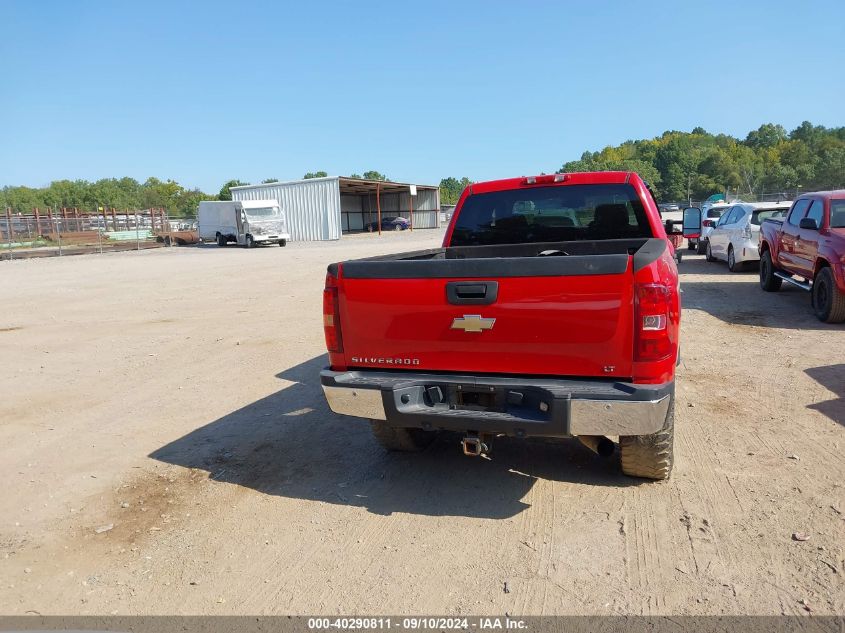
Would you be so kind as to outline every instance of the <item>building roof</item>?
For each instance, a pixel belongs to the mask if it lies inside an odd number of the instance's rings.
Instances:
[[[280,185],[288,185],[337,180],[339,183],[340,193],[345,194],[357,195],[374,194],[378,191],[385,194],[394,193],[407,193],[412,183],[402,183],[390,181],[382,181],[353,178],[342,176],[330,176],[318,178],[293,180],[231,187],[232,191],[239,190],[255,189]],[[434,185],[416,184],[417,190],[436,190],[440,188]]]

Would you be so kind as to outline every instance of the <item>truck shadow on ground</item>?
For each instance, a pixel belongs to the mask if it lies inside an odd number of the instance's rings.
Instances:
[[[575,440],[546,441],[497,439],[490,459],[465,457],[460,451],[458,435],[442,434],[425,452],[410,454],[387,453],[374,441],[366,421],[334,415],[327,407],[319,384],[318,371],[328,363],[323,355],[277,375],[292,384],[274,394],[224,416],[154,451],[149,457],[170,464],[207,471],[212,479],[246,487],[265,494],[362,507],[373,513],[385,516],[395,512],[434,516],[465,516],[497,519],[511,517],[531,506],[524,499],[538,480],[543,479],[595,486],[629,486],[644,483],[621,475],[617,458],[599,458]]]
[[[805,369],[805,373],[835,394],[836,398],[808,405],[808,408],[821,412],[840,425],[845,426],[845,364],[836,364]]]

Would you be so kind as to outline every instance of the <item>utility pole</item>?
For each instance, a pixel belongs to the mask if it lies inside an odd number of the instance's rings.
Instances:
[[[688,186],[687,190],[688,206],[691,206],[691,173],[688,173]]]

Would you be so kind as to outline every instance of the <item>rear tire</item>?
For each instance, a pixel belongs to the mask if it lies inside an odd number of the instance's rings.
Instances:
[[[732,246],[729,246],[728,257],[728,267],[731,272],[741,272],[744,268],[744,263],[740,263],[736,262],[735,256],[735,252]]]
[[[812,295],[812,306],[815,314],[820,321],[828,323],[840,323],[845,321],[845,295],[837,287],[830,267],[824,267],[819,270],[813,282]]]
[[[394,231],[399,231],[403,229],[403,228],[401,224],[397,224],[395,225],[394,226]]]
[[[770,251],[766,250],[761,256],[759,272],[760,272],[760,285],[763,290],[769,292],[775,292],[781,289],[782,279],[774,275],[775,269],[771,257]]]
[[[706,256],[705,254],[706,261],[711,262],[716,262],[717,260],[712,254],[711,246],[710,245],[709,240],[708,240],[706,248]]]
[[[247,235],[245,239],[245,244],[246,248],[250,249],[254,247],[255,245],[254,241],[251,235]]]
[[[285,247],[286,245],[286,240],[280,240],[278,243],[279,246],[281,247]]]
[[[370,420],[372,432],[375,438],[384,449],[393,452],[418,452],[430,445],[435,436],[435,432],[414,428],[396,428],[388,426],[385,422],[378,420]]]
[[[216,242],[218,247],[225,247],[227,242],[226,238],[221,234],[218,233],[216,237]]]
[[[693,251],[696,249],[696,243],[692,240],[688,240],[688,242],[687,246],[688,250]]]
[[[674,393],[670,397],[670,402],[663,429],[654,434],[638,436],[624,436],[619,438],[620,442],[621,467],[625,475],[656,480],[664,480],[669,478],[673,467],[674,419],[674,407],[675,401]]]
[[[699,239],[696,246],[696,254],[701,255],[705,254],[707,242],[703,240]]]

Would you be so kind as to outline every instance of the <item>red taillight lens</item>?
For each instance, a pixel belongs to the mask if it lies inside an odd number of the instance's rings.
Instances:
[[[670,306],[672,295],[670,287],[660,284],[642,284],[636,286],[635,303],[635,360],[640,362],[661,361],[670,355],[672,347],[668,329]]]
[[[702,224],[705,227],[713,227],[715,223],[711,220],[704,220]]]
[[[326,283],[323,294],[323,316],[324,332],[327,350],[331,352],[339,353],[343,352],[343,347],[339,316],[337,280],[332,274],[326,275]]]

